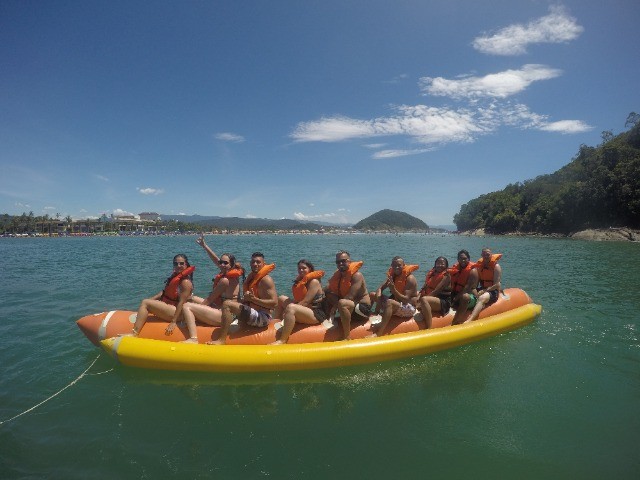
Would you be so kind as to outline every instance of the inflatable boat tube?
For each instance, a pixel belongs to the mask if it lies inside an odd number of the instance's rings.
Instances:
[[[83,317],[77,321],[77,325],[89,340],[97,346],[101,345],[100,341],[126,333],[130,333],[137,317],[135,311],[113,310]],[[251,327],[244,324],[232,326],[226,344],[231,345],[266,345],[275,341],[278,337],[278,331],[281,325],[279,319],[262,328]],[[343,337],[339,321],[332,323],[326,320],[323,324],[310,326],[297,324],[289,338],[288,344],[295,344],[338,341]],[[509,288],[502,292],[497,302],[481,311],[479,319],[487,318],[532,303],[531,299],[524,290],[513,288]],[[150,316],[138,335],[142,338],[179,342],[189,338],[186,326],[180,322],[170,336],[164,333],[169,322]],[[413,332],[426,329],[420,313],[412,319],[393,317],[385,330],[385,334],[396,334]],[[199,344],[218,339],[219,327],[215,327],[198,324],[197,329]],[[371,321],[359,322],[352,322],[351,339],[359,339],[371,335]],[[453,318],[453,311],[444,316],[434,314],[432,322],[432,329],[450,326]]]
[[[378,362],[426,354],[463,345],[521,327],[533,321],[542,312],[539,305],[530,303],[511,310],[465,324],[394,335],[348,341],[281,345],[210,345],[180,343],[133,337],[118,337],[106,339],[101,342],[103,348],[122,365],[141,368],[206,372],[256,372],[319,369]]]

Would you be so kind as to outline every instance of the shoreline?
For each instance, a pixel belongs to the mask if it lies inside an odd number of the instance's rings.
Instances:
[[[452,235],[473,237],[494,236],[533,238],[568,239],[595,241],[615,241],[640,242],[640,230],[623,227],[611,227],[607,229],[588,229],[570,234],[553,233],[549,234],[526,232],[512,232],[501,234],[486,233],[484,229],[479,229],[457,232],[445,232],[441,231],[425,232],[408,231],[404,232],[378,231],[368,231],[364,232],[347,230],[327,231],[323,232],[290,230],[270,231],[263,231],[202,232],[205,235],[397,235],[422,235],[445,236]],[[84,233],[62,234],[2,234],[0,238],[66,238],[89,237],[134,237],[189,236],[200,235],[201,232],[185,231],[187,232],[176,232],[154,233],[148,232],[134,233]]]
[[[587,229],[569,234],[563,234],[555,233],[549,234],[537,233],[511,232],[503,234],[486,234],[484,229],[479,229],[461,232],[457,233],[460,235],[469,236],[508,236],[534,238],[574,239],[577,240],[600,241],[615,241],[640,242],[640,230],[633,229],[625,227],[611,227],[607,229]]]

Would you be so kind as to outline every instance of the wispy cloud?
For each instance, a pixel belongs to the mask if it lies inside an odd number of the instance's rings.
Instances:
[[[114,216],[132,216],[137,217],[137,215],[119,208],[117,208],[113,210],[112,213]]]
[[[349,223],[348,219],[344,213],[346,209],[339,209],[338,211],[342,213],[333,213],[311,214],[305,214],[302,212],[294,212],[293,215],[294,218],[301,221],[323,221],[333,223]]]
[[[364,144],[363,147],[371,149],[378,149],[382,148],[387,145],[384,143],[374,143],[370,144]]]
[[[592,130],[593,128],[584,122],[579,120],[564,120],[562,121],[551,122],[544,124],[540,125],[539,129],[544,131],[555,132],[566,134],[579,133]]]
[[[93,177],[97,179],[105,182],[109,182],[109,178],[108,178],[105,176],[98,174],[93,174]]]
[[[528,64],[517,70],[508,70],[480,77],[472,76],[456,79],[448,79],[441,77],[424,77],[420,79],[420,85],[424,93],[435,96],[446,96],[457,100],[465,98],[469,99],[490,97],[495,98],[506,98],[521,92],[528,88],[533,82],[552,79],[561,75],[561,70],[548,67],[544,65]]]
[[[237,143],[241,143],[245,141],[245,138],[242,136],[234,133],[228,132],[215,133],[214,138],[221,141]]]
[[[567,42],[576,38],[584,31],[583,27],[577,24],[576,19],[570,16],[562,6],[550,6],[550,14],[529,22],[525,25],[521,24],[515,24],[503,28],[494,34],[477,37],[473,42],[473,47],[483,53],[497,55],[520,55],[526,53],[527,45],[542,43],[558,43]]]
[[[487,105],[455,109],[421,105],[396,107],[396,114],[389,117],[370,120],[362,120],[343,117],[323,118],[316,121],[300,123],[291,135],[297,142],[333,142],[392,135],[409,137],[411,141],[430,146],[443,145],[449,143],[461,143],[472,142],[479,137],[492,133],[502,126],[526,129],[536,129],[553,132],[566,133],[576,133],[591,130],[590,126],[580,121],[568,120],[549,122],[548,117],[530,111],[527,105],[493,101]],[[389,158],[424,153],[432,148],[426,149],[388,149],[379,151],[373,154],[373,159]]]
[[[389,150],[383,150],[376,152],[373,156],[373,158],[378,159],[383,159],[394,158],[413,155],[424,153],[433,149],[424,149],[402,150],[395,150],[391,149]]]
[[[144,188],[140,188],[138,187],[137,189],[141,194],[146,195],[159,195],[164,193],[164,189],[150,188],[151,187]]]
[[[361,120],[340,116],[325,118],[319,120],[300,123],[290,136],[297,142],[310,142],[314,141],[333,142],[363,138],[394,135],[407,135],[424,144],[437,143],[444,143],[452,141],[468,141],[472,139],[474,133],[480,133],[484,128],[473,121],[473,112],[463,109],[455,110],[447,108],[430,107],[423,105],[410,106],[404,105],[395,107],[396,114],[392,116],[379,118],[371,120]]]
[[[405,80],[409,78],[409,74],[401,74],[391,78],[393,79],[383,81],[383,83],[390,84],[398,84]]]

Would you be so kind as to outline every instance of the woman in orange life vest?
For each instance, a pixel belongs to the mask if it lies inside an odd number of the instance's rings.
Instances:
[[[461,324],[467,310],[471,310],[475,307],[477,299],[477,293],[476,289],[478,282],[478,271],[474,268],[475,264],[471,263],[469,252],[465,250],[458,251],[457,259],[458,261],[449,271],[451,276],[452,306],[457,309],[451,324]]]
[[[374,333],[369,336],[373,337],[384,334],[385,328],[393,315],[399,316],[405,318],[412,318],[416,310],[415,304],[418,296],[417,285],[417,281],[412,272],[418,269],[418,265],[406,265],[402,257],[396,256],[392,260],[387,278],[375,293],[378,310],[382,308],[382,321],[374,329]],[[388,297],[381,292],[389,287],[391,295]]]
[[[420,291],[417,309],[421,312],[425,321],[427,329],[431,328],[432,318],[432,312],[438,312],[445,316],[449,312],[451,304],[451,278],[448,269],[448,261],[445,257],[441,256],[435,260],[434,266],[426,275],[424,285]]]
[[[325,297],[320,278],[325,275],[323,270],[315,270],[313,265],[307,259],[301,259],[297,265],[298,275],[293,283],[292,289],[293,299],[286,296],[279,296],[279,303],[274,315],[275,318],[283,318],[279,341],[273,342],[274,345],[286,343],[296,323],[313,325],[321,323],[327,318],[322,306]]]
[[[234,300],[224,300],[222,308],[222,326],[220,330],[218,339],[206,343],[212,345],[224,344],[234,315],[238,317],[239,321],[246,322],[250,327],[265,328],[272,319],[271,312],[278,304],[278,299],[275,284],[269,273],[275,268],[275,264],[265,264],[264,255],[260,252],[252,253],[250,264],[252,270],[243,283],[242,288],[244,293],[242,302]]]
[[[481,259],[476,262],[475,267],[478,272],[479,280],[477,302],[466,322],[474,321],[478,316],[483,308],[492,304],[498,300],[501,287],[501,268],[498,262],[503,254],[492,254],[491,249],[484,247],[481,253]]]
[[[213,262],[217,264],[220,271],[213,280],[213,288],[206,300],[195,297],[193,302],[186,303],[183,308],[183,313],[190,337],[185,343],[198,343],[196,320],[208,325],[217,326],[222,325],[222,305],[225,300],[237,300],[239,291],[240,280],[245,274],[244,270],[233,255],[226,253],[218,257],[215,253],[206,243],[202,235],[195,241],[203,247]]]
[[[144,299],[141,303],[137,313],[137,318],[130,336],[138,336],[149,315],[152,314],[164,320],[171,321],[164,332],[170,336],[176,325],[177,320],[181,317],[184,305],[191,298],[193,290],[192,274],[195,268],[190,265],[185,254],[178,254],[173,259],[173,271],[171,276],[167,278],[165,288],[159,293],[152,298]]]

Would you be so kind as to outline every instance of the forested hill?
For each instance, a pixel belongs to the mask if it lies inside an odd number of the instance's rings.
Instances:
[[[632,125],[631,129],[616,136],[609,132],[602,132],[603,143],[595,147],[581,146],[578,153],[570,163],[553,174],[545,175],[520,183],[508,185],[504,190],[483,195],[463,205],[453,219],[459,231],[464,231],[484,228],[487,233],[507,233],[511,232],[568,234],[584,229],[618,227],[640,228],[640,115],[633,113],[628,117],[626,126]]]
[[[385,208],[384,210],[379,211],[355,224],[353,228],[357,230],[371,230],[380,231],[384,230],[399,231],[416,230],[425,231],[429,229],[428,225],[423,221],[404,212],[390,210]]]

